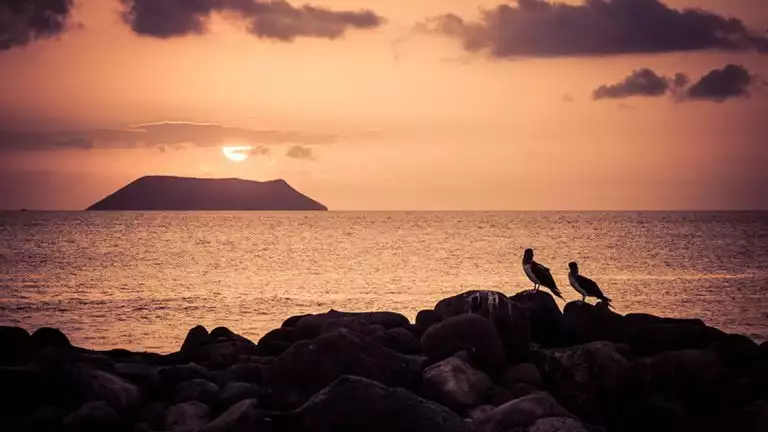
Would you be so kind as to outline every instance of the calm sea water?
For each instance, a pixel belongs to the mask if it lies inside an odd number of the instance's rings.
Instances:
[[[537,260],[550,267],[569,301],[581,297],[567,284],[567,262],[577,260],[583,273],[598,281],[621,313],[644,312],[680,317],[697,317],[725,330],[747,334],[758,340],[768,339],[768,213],[319,213],[166,213],[0,212],[0,324],[19,325],[31,330],[43,325],[62,328],[75,344],[98,349],[121,347],[169,352],[179,348],[188,328],[201,323],[210,329],[221,324],[254,340],[292,315],[330,310],[394,310],[413,318],[418,310],[431,307],[440,299],[469,289],[495,289],[511,294],[531,287],[520,267],[523,249],[535,247]]]

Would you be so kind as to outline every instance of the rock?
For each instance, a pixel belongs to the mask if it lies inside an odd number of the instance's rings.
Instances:
[[[149,426],[155,430],[161,430],[165,428],[165,424],[166,412],[169,406],[166,402],[156,401],[148,405],[142,407],[139,411],[137,417],[138,421]]]
[[[246,339],[232,331],[226,327],[221,326],[215,328],[211,331],[210,336],[211,341],[242,341],[244,340],[250,342]]]
[[[180,352],[187,354],[191,353],[202,345],[209,342],[209,334],[206,328],[201,325],[198,325],[189,330],[185,339],[181,347]]]
[[[261,338],[258,342],[258,346],[267,345],[276,342],[292,344],[302,339],[299,331],[292,327],[286,327],[288,328],[281,327],[270,331],[261,337]]]
[[[566,417],[550,417],[548,418],[542,418],[537,420],[533,425],[528,428],[526,432],[589,432],[589,431],[582,422],[572,418]]]
[[[517,396],[508,390],[502,387],[495,385],[491,385],[485,393],[482,403],[489,406],[497,407],[505,404],[519,397],[538,391],[538,389],[534,389],[534,391]]]
[[[739,414],[736,422],[739,426],[737,430],[740,432],[765,432],[768,428],[768,399],[765,400],[757,401],[744,408]]]
[[[529,319],[531,341],[538,343],[545,347],[553,347],[560,346],[564,343],[565,331],[562,314],[553,297],[549,294],[541,290],[538,291],[528,290],[516,294],[510,297],[511,301],[521,306],[527,312]]]
[[[314,396],[295,412],[288,420],[295,422],[284,430],[299,430],[311,432],[357,431],[376,432],[438,432],[469,432],[471,429],[468,424],[447,408],[419,397],[402,388],[389,388],[373,381],[358,377],[343,376]]]
[[[418,312],[414,323],[425,330],[437,323],[441,320],[437,313],[434,310],[430,309],[428,310],[422,310]]]
[[[496,409],[496,406],[492,405],[482,405],[477,407],[470,410],[468,414],[469,420],[474,421],[485,416]]]
[[[627,339],[629,344],[636,353],[643,355],[654,355],[660,353],[689,349],[701,349],[706,348],[725,336],[723,332],[717,329],[703,325],[686,323],[663,323],[637,327],[628,332]]]
[[[76,386],[82,393],[85,399],[89,401],[103,401],[107,403],[119,413],[129,413],[139,408],[141,401],[141,394],[138,388],[133,384],[113,374],[97,370],[80,371],[77,375],[78,384]]]
[[[60,407],[50,406],[43,406],[36,409],[24,422],[20,430],[26,432],[52,432],[62,430],[64,420],[69,413]],[[3,427],[3,423],[0,419],[0,430],[16,430],[12,427]]]
[[[117,413],[110,405],[102,401],[87,402],[66,418],[63,423],[63,429],[68,432],[91,432],[120,431],[125,429],[126,425],[121,420]]]
[[[239,336],[235,339],[227,339],[219,338],[217,341],[198,347],[188,358],[196,363],[208,365],[211,369],[220,369],[229,367],[236,362],[238,357],[246,355],[252,355],[257,356],[261,353],[259,349],[255,344],[248,340]]]
[[[372,340],[394,351],[402,354],[415,355],[421,353],[421,341],[415,337],[413,333],[403,328],[394,328],[373,336]]]
[[[158,371],[158,367],[154,365],[143,362],[124,362],[115,364],[112,371],[117,376],[137,385],[142,388],[154,388],[159,384]]]
[[[625,329],[623,316],[612,311],[607,303],[600,302],[595,306],[581,300],[569,302],[565,307],[563,313],[563,323],[565,327],[565,339],[568,344],[583,344],[596,341],[603,341],[620,342],[624,340]]]
[[[43,327],[36,330],[31,336],[30,342],[34,350],[38,351],[44,348],[70,348],[71,344],[69,340],[59,329]]]
[[[720,355],[721,358],[728,364],[732,366],[743,366],[751,363],[759,358],[759,346],[753,340],[746,336],[735,334],[728,334],[714,342],[709,348]]]
[[[693,431],[698,429],[693,425],[696,419],[691,417],[688,407],[685,403],[676,397],[659,393],[642,395],[624,406],[621,411],[617,413],[617,418],[621,421],[613,427],[617,430],[635,432],[653,431],[666,432]]]
[[[178,384],[195,379],[213,380],[212,375],[206,367],[193,363],[189,363],[187,364],[181,364],[177,365],[160,367],[157,372],[158,374],[158,378],[162,387],[169,389],[175,388]]]
[[[685,350],[668,352],[636,361],[633,367],[632,375],[634,386],[633,393],[637,395],[660,394],[675,398],[688,404],[709,406],[723,394],[727,384],[731,381],[732,377],[722,359],[715,353],[709,350]]]
[[[509,388],[514,385],[520,383],[529,385],[535,387],[540,388],[542,384],[541,376],[537,366],[531,363],[522,363],[508,367],[502,376],[501,383],[505,388]]]
[[[257,385],[241,382],[231,382],[222,390],[219,396],[219,404],[224,407],[229,407],[245,399],[257,399],[267,394],[266,389]]]
[[[0,326],[0,366],[14,366],[24,364],[31,358],[32,344],[32,340],[30,335],[25,329],[18,327],[14,327]]]
[[[474,423],[478,431],[487,432],[505,432],[527,428],[535,423],[538,419],[553,417],[572,418],[571,414],[562,407],[552,396],[545,392],[539,392],[517,399],[513,400],[478,418]]]
[[[326,332],[347,326],[355,326],[359,329],[361,324],[368,326],[381,326],[384,330],[388,329],[405,326],[409,324],[408,318],[400,314],[392,312],[362,312],[358,313],[342,312],[334,310],[325,313],[306,316],[300,319],[296,324],[294,328],[298,331],[302,339],[310,339],[316,337],[322,333],[321,331],[324,327]]]
[[[566,348],[549,350],[543,368],[547,386],[552,393],[567,409],[586,421],[603,424],[615,409],[615,404],[625,390],[631,371],[631,365],[617,350],[616,346],[609,342],[594,342],[587,344]]]
[[[309,316],[311,316],[311,314],[305,314],[303,315],[293,316],[288,318],[282,323],[281,328],[291,328],[295,327],[302,318]]]
[[[321,336],[311,341],[298,342],[280,356],[277,361],[265,370],[265,384],[274,391],[270,402],[281,408],[296,407],[305,401],[316,392],[343,375],[353,375],[368,378],[390,386],[400,386],[411,387],[418,381],[421,369],[421,362],[416,358],[402,355],[383,347],[360,335],[344,329],[340,329]]]
[[[512,396],[512,399],[517,399],[540,391],[542,390],[538,388],[524,383],[517,383],[505,388]]]
[[[213,421],[198,430],[198,432],[245,432],[268,431],[269,423],[257,409],[257,401],[252,399],[247,399],[237,403],[231,407]]]
[[[224,386],[229,383],[235,381],[245,382],[255,384],[262,384],[264,371],[267,368],[268,364],[250,363],[241,363],[233,365],[221,373],[219,383],[220,386]]]
[[[434,309],[438,317],[443,320],[464,314],[476,314],[488,319],[496,328],[507,353],[508,360],[513,361],[519,359],[523,359],[527,356],[530,339],[529,321],[527,313],[521,306],[513,302],[503,293],[492,291],[469,291],[458,295],[444,299],[437,303]]]
[[[759,354],[762,360],[764,361],[768,361],[768,341],[765,341],[759,345]]]
[[[499,373],[504,368],[506,361],[505,351],[497,330],[491,322],[479,315],[471,314],[465,314],[449,318],[429,328],[422,338],[422,350],[432,363],[449,358],[459,351],[466,351],[470,357],[471,364],[481,370],[489,373],[493,376]]]
[[[451,357],[429,367],[422,372],[422,394],[426,397],[450,408],[460,410],[479,405],[486,391],[493,384],[487,375],[474,369],[463,361],[455,357]]]
[[[209,405],[213,405],[218,401],[218,397],[220,390],[217,385],[209,381],[202,379],[194,379],[179,384],[175,389],[174,396],[174,401],[178,403],[193,401],[199,401]]]
[[[211,418],[211,411],[206,405],[197,401],[189,401],[174,405],[168,408],[166,413],[164,425],[166,430],[171,431],[193,431],[207,424]]]

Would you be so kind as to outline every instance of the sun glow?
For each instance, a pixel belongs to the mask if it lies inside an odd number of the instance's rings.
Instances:
[[[222,152],[226,158],[232,161],[237,162],[243,162],[250,156],[251,146],[222,146]]]

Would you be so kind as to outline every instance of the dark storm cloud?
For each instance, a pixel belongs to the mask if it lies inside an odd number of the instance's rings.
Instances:
[[[595,100],[606,99],[621,99],[636,96],[652,97],[663,96],[670,90],[671,84],[670,80],[657,74],[652,70],[645,68],[635,71],[622,81],[618,83],[610,85],[602,85],[593,92],[593,97]]]
[[[599,86],[593,93],[593,99],[597,100],[606,99],[623,99],[633,97],[661,97],[669,94],[680,101],[691,100],[701,100],[719,102],[723,102],[730,98],[745,97],[750,96],[752,87],[765,86],[765,82],[753,75],[743,66],[730,64],[721,69],[716,69],[709,72],[692,85],[688,76],[683,73],[678,73],[671,77],[662,76],[647,68],[636,70],[622,81],[616,84]]]
[[[291,41],[297,37],[314,37],[332,39],[340,37],[350,28],[367,29],[376,28],[383,24],[384,18],[369,10],[351,11],[338,11],[307,5],[295,7],[283,0],[153,0],[120,0],[124,6],[122,18],[137,34],[160,38],[166,38],[205,33],[210,16],[216,13],[238,18],[245,22],[248,32],[258,37],[287,41]]]
[[[0,51],[6,50],[27,44],[40,39],[55,37],[65,31],[73,8],[73,0],[1,0],[0,5]]]
[[[139,125],[124,129],[100,129],[77,131],[37,132],[0,130],[0,150],[41,150],[69,148],[74,149],[109,148],[157,148],[161,151],[169,146],[176,148],[185,145],[208,147],[224,145],[251,145],[260,146],[278,144],[293,144],[298,143],[314,145],[331,143],[338,139],[332,135],[308,134],[298,132],[261,130],[210,124],[179,122],[165,122]]]
[[[548,57],[567,56],[588,56],[637,53],[657,53],[702,50],[755,50],[768,53],[768,33],[751,31],[740,20],[697,9],[675,10],[658,0],[585,0],[582,4],[574,5],[538,0],[517,0],[515,5],[504,4],[483,12],[479,22],[467,21],[455,14],[446,14],[429,20],[426,25],[429,30],[448,35],[461,40],[468,51],[487,50],[493,57],[536,56]]]
[[[301,159],[314,160],[315,158],[313,151],[311,148],[296,145],[289,148],[287,152],[286,151],[286,156],[292,158],[297,159]]]
[[[717,102],[723,102],[730,98],[746,97],[750,97],[750,88],[754,85],[758,83],[757,79],[743,66],[731,64],[722,69],[716,69],[703,76],[700,80],[690,86],[686,92],[686,97],[690,99],[699,100],[709,100]]]

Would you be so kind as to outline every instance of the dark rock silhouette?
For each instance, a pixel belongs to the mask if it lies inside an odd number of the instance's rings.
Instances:
[[[602,303],[569,302],[561,313],[549,292],[523,292],[510,297],[491,291],[471,291],[438,302],[435,309],[420,312],[414,325],[403,315],[391,312],[352,313],[337,311],[292,317],[255,343],[222,326],[210,332],[200,325],[190,330],[178,352],[164,355],[123,350],[93,351],[73,346],[62,332],[45,327],[30,334],[20,328],[0,327],[0,431],[48,432],[91,431],[143,432],[185,430],[202,432],[283,431],[328,432],[332,431],[581,432],[717,432],[734,430],[752,432],[768,430],[768,344],[758,345],[746,336],[724,333],[696,319],[673,319],[644,314],[619,315]]]
[[[88,210],[228,210],[233,211],[244,210],[290,210],[323,211],[328,210],[325,206],[298,192],[283,180],[260,182],[238,179],[208,179],[162,176],[146,176],[136,180],[89,207]]]

